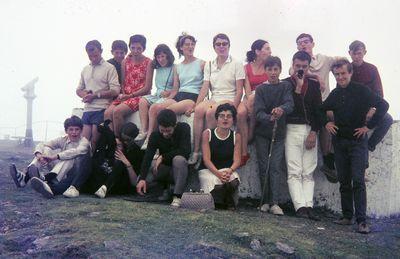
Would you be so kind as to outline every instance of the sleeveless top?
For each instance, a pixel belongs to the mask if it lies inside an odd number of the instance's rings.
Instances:
[[[162,91],[169,90],[171,90],[173,86],[173,65],[169,67],[160,67],[156,69],[155,81],[156,91],[155,95],[158,96],[160,95]]]
[[[129,55],[125,63],[125,82],[123,87],[124,89],[125,94],[130,94],[144,87],[146,78],[146,74],[148,65],[151,61],[152,60],[147,57],[146,56],[142,62],[138,64],[134,64],[131,59]]]
[[[184,92],[188,93],[199,94],[199,92],[202,86],[203,82],[203,71],[201,67],[202,60],[198,59],[197,59],[192,62],[187,64],[185,64],[181,63],[177,65],[177,72],[179,80],[180,85],[179,88],[179,92]]]
[[[225,139],[221,139],[216,133],[216,129],[208,129],[210,135],[209,142],[211,157],[210,155],[211,160],[217,169],[228,168],[232,166],[233,162],[234,153],[235,137],[235,131],[230,130],[228,135]]]
[[[250,63],[249,63],[245,65],[245,71],[249,81],[251,87],[251,91],[255,91],[256,88],[263,83],[268,80],[268,77],[266,73],[260,74],[261,75],[256,75],[254,74]]]

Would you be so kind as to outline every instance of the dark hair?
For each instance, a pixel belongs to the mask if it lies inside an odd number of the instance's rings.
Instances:
[[[295,58],[296,59],[303,61],[307,61],[309,65],[311,62],[311,57],[307,52],[303,51],[299,51],[297,52],[293,55],[292,61],[294,62]]]
[[[157,58],[156,57],[162,53],[164,53],[167,57],[167,62],[168,60],[167,67],[173,66],[172,65],[174,64],[175,58],[170,48],[165,44],[160,44],[155,48],[154,53],[154,58],[152,62],[152,65],[154,69],[160,68],[161,66],[157,60]]]
[[[90,49],[94,48],[98,48],[96,49],[102,50],[102,47],[99,41],[97,40],[92,40],[88,42],[87,42],[85,47],[86,51],[90,51],[88,50],[93,51]]]
[[[334,72],[333,70],[341,67],[345,65],[347,67],[347,71],[350,73],[352,73],[353,69],[353,67],[351,63],[345,58],[342,58],[337,60],[331,65],[331,69],[332,73]]]
[[[114,40],[112,44],[111,51],[119,50],[117,49],[124,51],[126,54],[128,50],[127,45],[123,40],[115,40],[115,42]]]
[[[309,38],[312,43],[313,41],[313,37],[309,34],[305,33],[301,33],[296,39],[296,43],[297,43],[299,39],[304,38]]]
[[[235,107],[229,103],[226,103],[219,105],[216,110],[215,115],[215,119],[217,120],[220,113],[224,111],[231,111],[234,122],[235,123],[236,123],[237,117],[237,111]]]
[[[358,40],[356,40],[352,42],[349,46],[349,51],[354,51],[352,52],[362,49],[366,50],[366,47],[364,43]]]
[[[122,125],[120,132],[120,136],[125,135],[133,139],[135,139],[139,133],[139,130],[135,123],[130,122],[128,122]]]
[[[69,118],[67,118],[64,122],[64,128],[66,132],[68,128],[72,126],[74,126],[79,127],[82,131],[83,125],[82,120],[78,117],[74,115]]]
[[[182,52],[181,48],[183,45],[186,39],[188,39],[194,42],[195,43],[197,42],[195,38],[193,36],[183,33],[178,38],[175,46],[179,54],[179,56],[180,58],[183,54],[183,50]]]
[[[251,50],[246,53],[247,61],[247,62],[251,62],[255,61],[256,57],[256,50],[261,50],[266,43],[268,43],[269,42],[261,39],[257,39],[259,40],[254,41],[251,46]]]
[[[268,57],[265,64],[265,68],[270,67],[274,67],[272,66],[277,65],[281,70],[282,68],[282,64],[280,58],[276,56],[271,56],[269,57]]]
[[[157,117],[157,122],[160,126],[167,127],[173,127],[175,126],[177,122],[177,118],[175,113],[171,110],[169,109],[165,109],[160,111]]]
[[[228,36],[227,35],[223,33],[218,33],[220,34],[215,35],[213,39],[213,48],[215,45],[215,41],[216,43],[217,39],[221,39],[229,41],[228,42],[229,47],[230,45],[230,40]]]
[[[129,40],[129,46],[130,46],[134,43],[139,43],[143,48],[144,51],[146,48],[146,39],[143,35],[137,34],[132,36],[131,36]]]

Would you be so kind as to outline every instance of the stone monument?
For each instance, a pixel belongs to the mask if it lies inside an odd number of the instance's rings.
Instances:
[[[33,140],[32,123],[32,119],[33,101],[36,97],[35,93],[34,95],[35,84],[38,80],[38,77],[36,77],[25,85],[25,86],[20,89],[24,92],[25,92],[24,97],[27,101],[27,114],[26,129],[24,142],[24,146],[27,147],[32,147],[33,145]]]

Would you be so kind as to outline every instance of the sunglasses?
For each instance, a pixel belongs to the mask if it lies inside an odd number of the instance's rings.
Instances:
[[[224,47],[229,45],[229,43],[227,42],[218,42],[214,44],[216,45],[215,46],[219,47],[222,46]]]

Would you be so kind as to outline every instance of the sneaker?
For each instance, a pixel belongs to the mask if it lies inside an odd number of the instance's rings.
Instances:
[[[312,220],[319,221],[321,220],[320,216],[315,213],[312,207],[307,207],[307,210],[308,218]]]
[[[140,132],[134,140],[134,141],[139,142],[146,138],[147,136],[147,132]]]
[[[344,218],[345,217],[338,219],[340,220],[335,220],[334,222],[335,224],[344,225],[351,225],[353,224],[352,219]]]
[[[306,207],[301,207],[296,211],[295,215],[296,213],[296,217],[303,218],[309,218],[308,213],[308,211]]]
[[[199,153],[197,152],[193,152],[191,156],[188,161],[188,162],[189,165],[193,165],[197,163],[199,158]]]
[[[276,205],[274,205],[270,208],[269,212],[274,215],[283,216],[284,214],[282,210],[279,206],[275,204]]]
[[[330,169],[327,165],[323,164],[320,170],[324,173],[328,181],[332,183],[337,183],[338,181],[336,170],[332,169]]]
[[[370,233],[370,229],[367,223],[365,222],[366,221],[362,222],[358,224],[358,228],[357,232],[364,234],[366,234]]]
[[[268,212],[270,208],[269,204],[264,204],[259,208],[261,212]]]
[[[14,182],[18,188],[24,187],[26,185],[25,180],[25,174],[21,172],[17,171],[15,164],[11,164],[9,168],[9,171],[10,175],[14,181]]]
[[[147,148],[149,139],[147,138],[146,138],[142,146],[141,145],[141,150],[146,150]]]
[[[40,193],[46,198],[51,199],[49,198],[54,198],[54,195],[50,187],[47,183],[40,179],[36,177],[33,177],[30,182],[31,182],[31,185],[34,190]]]
[[[171,206],[176,207],[180,207],[181,199],[175,196],[174,195],[173,200],[171,204]]]
[[[71,198],[75,198],[79,196],[79,192],[72,184],[63,194],[64,197]]]
[[[105,198],[107,191],[107,187],[104,185],[103,185],[94,193],[97,197],[101,198]]]
[[[166,190],[165,188],[162,194],[162,195],[157,198],[159,202],[160,201],[164,202],[166,201],[170,201],[171,199],[171,193],[168,187]]]

